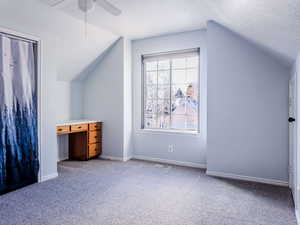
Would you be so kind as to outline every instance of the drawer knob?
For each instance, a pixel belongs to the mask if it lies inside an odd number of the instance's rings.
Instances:
[[[64,129],[58,129],[58,131],[62,131]]]
[[[77,128],[81,129],[83,127],[80,126]]]

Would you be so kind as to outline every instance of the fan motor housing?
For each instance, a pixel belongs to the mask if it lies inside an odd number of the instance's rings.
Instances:
[[[84,12],[88,12],[94,9],[94,7],[95,1],[93,0],[78,0],[78,5],[79,9],[83,11]]]

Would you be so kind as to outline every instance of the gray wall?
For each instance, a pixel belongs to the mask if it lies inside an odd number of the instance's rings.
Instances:
[[[82,85],[80,81],[56,81],[56,88],[54,93],[55,95],[56,109],[59,109],[59,113],[55,113],[57,123],[65,122],[65,121],[82,119],[83,109],[82,105],[83,103],[83,98]],[[59,161],[68,159],[69,155],[68,154],[69,150],[68,139],[69,135],[58,135],[57,138],[57,143],[58,149],[57,160]]]
[[[297,104],[296,125],[296,133],[297,137],[296,142],[296,152],[293,153],[293,156],[297,158],[293,160],[295,160],[294,163],[296,160],[296,165],[294,165],[296,168],[295,179],[296,177],[296,192],[294,197],[296,212],[297,216],[300,216],[299,208],[300,204],[300,156],[299,152],[300,148],[300,125],[299,121],[300,117],[300,109],[299,111],[300,103],[300,88],[299,90],[300,85],[300,81],[299,77],[300,73],[300,53],[299,53],[291,71],[291,75],[295,74],[296,78],[296,100]]]
[[[57,81],[56,84],[56,88],[54,93],[56,96],[55,95],[56,100],[57,108],[60,108],[59,113],[56,114],[56,120],[58,123],[70,120],[82,119],[83,110],[82,106],[83,98],[82,85],[80,81]]]
[[[41,91],[40,95],[41,101],[41,120],[39,125],[41,126],[41,134],[40,138],[41,144],[40,148],[41,150],[41,166],[40,171],[43,180],[57,176],[57,156],[56,133],[55,127],[56,119],[56,105],[54,92],[56,84],[57,67],[56,56],[57,51],[56,46],[56,38],[48,34],[40,28],[35,26],[36,19],[32,13],[28,8],[28,4],[17,1],[0,1],[0,27],[8,28],[20,32],[26,30],[26,34],[28,34],[36,36],[42,40],[42,44],[41,55],[42,59],[41,64],[41,81],[40,85]],[[20,13],[16,11],[21,8],[23,9]],[[16,12],[18,13],[18,17],[16,16]]]
[[[205,166],[206,162],[206,79],[206,30],[197,30],[197,31],[181,33],[144,39],[138,40],[132,42],[132,59],[133,81],[133,102],[134,106],[133,117],[134,128],[133,132],[134,142],[134,156],[141,158],[160,160],[176,161],[198,166]],[[155,53],[193,48],[197,48],[200,47],[201,54],[200,57],[200,86],[201,84],[200,93],[200,135],[167,133],[159,132],[151,132],[141,130],[141,78],[141,55]],[[174,145],[174,152],[168,152],[168,147],[170,144]]]
[[[221,174],[230,174],[263,179],[272,179],[284,182],[288,181],[288,92],[289,70],[251,43],[225,28],[213,22],[208,22],[208,134],[207,139],[208,143],[207,160],[208,172],[213,172]]]
[[[83,106],[84,110],[83,114],[84,118],[104,121],[103,134],[103,155],[114,157],[123,158],[123,144],[124,122],[124,95],[123,97],[124,89],[124,43],[123,39],[119,39],[111,48],[95,68],[93,72],[86,77],[83,88]]]
[[[131,40],[125,39],[124,40],[124,93],[124,151],[123,156],[125,161],[126,160],[132,158],[133,154],[133,147],[134,149],[133,142],[132,128],[133,126],[133,117],[132,113],[133,109],[132,92],[133,94],[132,87],[132,62],[131,58],[132,52],[132,45]]]

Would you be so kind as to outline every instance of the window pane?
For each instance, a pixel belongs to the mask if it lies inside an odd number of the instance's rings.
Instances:
[[[172,83],[175,84],[182,84],[186,83],[186,70],[173,70],[172,73]]]
[[[188,69],[187,71],[186,82],[189,83],[193,83],[198,81],[198,70],[196,69]]]
[[[170,86],[168,85],[159,85],[158,88],[158,98],[161,99],[169,99],[170,97]]]
[[[183,85],[185,84],[181,85],[180,84],[178,85],[172,85],[172,99],[180,98],[178,99],[180,99],[185,97],[186,95],[186,93],[187,85]]]
[[[197,130],[198,125],[198,121],[197,117],[191,116],[179,115],[175,115],[173,116],[172,117],[171,124],[171,128],[176,129],[184,129],[193,130]]]
[[[188,57],[187,60],[187,68],[198,68],[199,58],[200,57],[196,56],[194,57]]]
[[[168,113],[169,105],[169,103],[170,105],[169,100],[158,100],[157,109],[157,113],[163,115],[166,113],[167,115]]]
[[[196,116],[198,113],[198,103],[196,99],[188,98],[186,100],[186,108],[185,106],[186,110],[186,115],[191,116]]]
[[[198,83],[194,82],[196,83],[191,83],[189,84],[189,88],[187,90],[187,96],[191,97],[190,98],[195,100],[198,101],[199,95],[199,88]]]
[[[147,72],[146,75],[147,84],[156,84],[157,82],[157,73],[156,71],[154,72]]]
[[[170,127],[170,116],[160,116],[159,118],[158,116],[157,124],[157,128],[164,129],[169,129]]]
[[[157,61],[152,61],[150,62],[146,62],[146,71],[153,71],[157,70]]]
[[[146,102],[144,110],[145,110],[144,113],[149,114],[155,114],[156,112],[157,104],[157,100],[146,100]]]
[[[169,128],[170,122],[170,113],[169,115],[170,109],[169,111],[170,105],[170,101],[168,100],[159,100],[157,106],[157,116],[158,128]]]
[[[173,101],[172,102],[172,116],[175,115],[185,115],[186,113],[186,102],[185,98],[180,98],[182,99],[176,99]]]
[[[186,127],[187,129],[196,130],[198,129],[198,116],[192,115],[194,116],[187,116],[186,123]]]
[[[186,89],[186,95],[187,99],[197,99],[196,91],[197,93],[197,91],[194,85],[192,83],[188,85]]]
[[[170,60],[161,60],[163,61],[159,61],[158,64],[158,70],[169,70],[170,68]]]
[[[157,97],[157,85],[147,85],[145,89],[145,95],[146,99],[156,99]]]
[[[170,115],[170,101],[169,99],[166,99],[162,100],[158,100],[157,110],[159,114],[161,114],[166,115],[164,116]]]
[[[191,129],[196,130],[198,126],[198,89],[195,88],[195,85],[189,84],[185,85],[175,85],[173,86],[172,99],[172,103],[171,128],[176,129]]]
[[[186,127],[186,116],[184,115],[175,115],[173,116],[172,117],[171,124],[171,128],[176,129],[185,129]]]
[[[172,60],[172,67],[175,69],[182,69],[186,68],[186,58],[176,58]]]
[[[168,70],[166,71],[158,71],[158,83],[161,84],[169,84],[170,82],[170,71]]]
[[[145,114],[144,125],[145,128],[157,128],[157,119],[155,114]]]

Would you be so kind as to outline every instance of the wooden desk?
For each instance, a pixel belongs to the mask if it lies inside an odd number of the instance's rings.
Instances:
[[[102,152],[102,122],[94,121],[74,121],[72,122],[68,122],[61,124],[57,125],[57,135],[62,135],[69,134],[69,158],[77,160],[87,160],[99,156]]]

